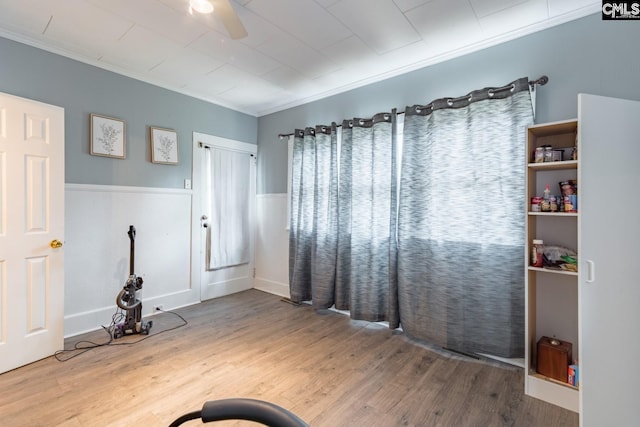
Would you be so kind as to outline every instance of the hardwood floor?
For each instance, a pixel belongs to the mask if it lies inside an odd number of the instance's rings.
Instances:
[[[148,338],[134,345],[120,345],[144,338],[138,335],[123,337],[110,345],[93,349],[63,363],[52,357],[0,375],[0,426],[166,426],[183,413],[200,409],[205,401],[235,397],[246,397],[270,401],[292,411],[313,426],[578,426],[577,414],[523,395],[523,377],[521,369],[492,363],[462,360],[457,357],[446,357],[409,341],[402,334],[378,325],[355,321],[335,312],[315,313],[310,306],[297,306],[284,302],[279,297],[251,290],[177,310],[190,324],[172,331],[160,332],[180,324],[181,320],[168,312],[149,317],[154,323]],[[82,338],[104,343],[108,337],[104,330],[66,340],[68,349]],[[207,425],[258,425],[249,422],[226,421]],[[190,421],[184,426],[201,425],[201,421]]]

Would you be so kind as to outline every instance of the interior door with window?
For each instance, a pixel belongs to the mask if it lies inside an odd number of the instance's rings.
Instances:
[[[4,372],[52,355],[63,347],[64,321],[64,263],[62,243],[64,239],[64,112],[62,108],[6,94],[0,93],[0,373]]]
[[[204,134],[194,133],[193,160],[193,253],[199,256],[194,256],[192,267],[194,282],[200,284],[200,297],[202,301],[253,288],[254,256],[256,149],[255,145]]]

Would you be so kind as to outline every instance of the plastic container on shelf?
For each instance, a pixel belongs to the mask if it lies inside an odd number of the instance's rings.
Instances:
[[[552,160],[555,161],[563,161],[564,159],[564,149],[553,149],[552,152]]]

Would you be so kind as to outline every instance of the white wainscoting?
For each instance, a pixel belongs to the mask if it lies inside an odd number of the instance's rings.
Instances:
[[[130,241],[127,233],[131,224],[136,228],[134,273],[145,280],[139,295],[143,303],[143,316],[147,317],[152,311],[154,305],[162,304],[167,310],[199,302],[199,289],[192,289],[190,268],[191,246],[191,190],[74,184],[66,184],[65,189],[65,240],[63,248],[65,252],[65,336],[71,336],[108,326],[116,309],[115,299],[129,275],[130,259]]]
[[[254,282],[254,288],[284,297],[289,297],[288,260],[287,200],[287,194],[283,193],[276,194],[261,194],[257,196],[257,216],[255,262],[256,272]]]

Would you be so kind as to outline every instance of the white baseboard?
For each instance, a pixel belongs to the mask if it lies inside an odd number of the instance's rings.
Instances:
[[[112,321],[112,317],[116,312],[116,305],[112,307],[105,307],[85,312],[68,315],[64,317],[64,337],[66,338],[101,329],[103,326],[108,327]]]
[[[64,337],[67,338],[101,329],[103,326],[108,327],[112,320],[112,316],[116,313],[117,309],[115,302],[116,295],[114,295],[114,305],[65,316],[64,321]],[[199,303],[199,299],[192,289],[180,291],[154,297],[146,298],[142,294],[142,314],[143,318],[154,315],[153,307],[157,305],[162,305],[164,311],[169,311]]]
[[[285,283],[276,282],[274,281],[258,277],[254,278],[254,288],[258,290],[276,295],[287,298],[290,298],[289,285]]]
[[[201,293],[201,299],[206,300],[222,297],[247,290],[252,288],[245,278],[239,278],[237,279],[233,279],[218,283],[212,284],[203,289]]]

